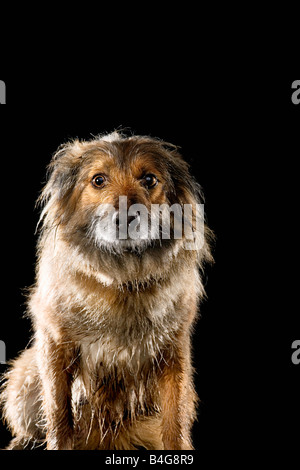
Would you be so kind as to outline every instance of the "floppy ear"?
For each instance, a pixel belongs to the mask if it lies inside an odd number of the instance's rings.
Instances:
[[[47,169],[48,181],[42,191],[37,203],[44,206],[39,222],[44,221],[45,225],[50,217],[56,225],[64,221],[68,216],[71,209],[67,203],[76,183],[80,164],[82,151],[80,142],[76,140],[65,144],[61,145],[53,156],[51,161]]]
[[[78,140],[61,145],[53,156],[47,170],[49,177],[48,182],[43,191],[44,195],[50,197],[56,193],[57,199],[62,199],[70,189],[73,189],[79,169],[81,153],[81,146]]]
[[[182,157],[176,149],[169,151],[170,165],[169,170],[173,183],[174,188],[171,197],[172,203],[177,202],[182,205],[187,204],[192,205],[192,227],[196,237],[195,249],[198,253],[198,258],[199,268],[203,267],[204,262],[213,263],[213,258],[211,254],[211,246],[213,245],[215,238],[213,231],[209,229],[205,222],[205,217],[204,212],[200,211],[200,215],[203,221],[203,232],[197,230],[196,218],[197,210],[197,204],[204,204],[204,198],[201,187],[190,173],[188,164]]]

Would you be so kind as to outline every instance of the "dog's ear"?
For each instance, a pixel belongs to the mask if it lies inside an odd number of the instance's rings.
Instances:
[[[69,198],[75,186],[81,161],[82,149],[82,144],[77,140],[61,145],[53,156],[51,161],[47,169],[47,174],[48,180],[42,191],[40,196],[36,204],[44,206],[39,223],[44,219],[47,219],[47,214],[48,214],[59,223],[68,216],[68,204],[65,203]]]
[[[168,195],[171,203],[178,203],[182,205],[188,204],[192,206],[192,227],[196,237],[193,245],[198,253],[198,258],[199,268],[203,267],[204,262],[212,263],[213,259],[211,253],[210,248],[213,244],[215,239],[214,234],[208,227],[205,222],[205,214],[200,211],[197,215],[203,218],[203,224],[204,231],[197,229],[196,218],[197,210],[197,205],[204,204],[204,197],[201,187],[191,174],[189,165],[182,157],[177,149],[168,148],[168,170],[171,176],[172,182],[170,194]]]
[[[47,170],[48,176],[48,182],[44,188],[44,192],[47,197],[52,196],[55,194],[59,200],[64,198],[73,188],[76,181],[81,160],[82,150],[82,144],[77,140],[61,145],[53,156]]]

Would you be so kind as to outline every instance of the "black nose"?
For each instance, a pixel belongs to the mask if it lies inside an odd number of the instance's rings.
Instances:
[[[129,225],[132,221],[136,219],[136,215],[132,216],[133,215],[127,215],[127,225]],[[118,228],[120,224],[119,215],[117,215],[116,220],[116,225]]]
[[[136,217],[137,216],[129,216],[128,214],[127,219],[128,226],[134,219],[135,221]]]

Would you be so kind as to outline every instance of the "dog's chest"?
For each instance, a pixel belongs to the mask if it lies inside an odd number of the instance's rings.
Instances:
[[[113,336],[107,337],[104,336],[91,342],[88,340],[82,341],[80,345],[82,366],[85,370],[96,372],[101,375],[101,370],[105,371],[113,369],[121,372],[127,370],[133,373],[138,373],[144,366],[147,363],[151,364],[155,361],[158,353],[159,347],[158,341],[154,340],[150,337],[146,337],[140,341],[130,344],[126,344],[126,341],[120,343],[117,338]]]
[[[90,325],[89,329],[86,329],[79,342],[82,365],[89,370],[100,372],[101,367],[106,370],[114,368],[120,371],[127,370],[131,373],[136,373],[148,364],[150,365],[156,363],[161,359],[163,350],[168,348],[180,323],[180,313],[177,308],[178,292],[170,286],[163,289],[153,289],[150,294],[149,291],[124,295],[114,293],[109,296],[103,294],[98,304],[93,304],[93,308],[84,310],[87,314],[84,325]]]
[[[156,386],[157,366],[159,371],[162,365],[157,350],[158,344],[152,344],[150,339],[131,345],[120,345],[115,339],[103,337],[93,342],[85,341],[81,343],[80,371],[73,385],[72,395],[74,404],[88,403],[97,410],[109,409],[110,419],[115,422],[122,421],[124,414],[129,411],[132,416],[151,408],[156,409],[157,405],[157,390]]]

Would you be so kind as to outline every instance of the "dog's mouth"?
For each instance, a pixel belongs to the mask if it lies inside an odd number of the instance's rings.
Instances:
[[[91,237],[102,245],[105,241],[106,244],[116,244],[129,249],[134,249],[138,246],[144,246],[152,242],[161,238],[161,229],[159,220],[155,221],[145,206],[141,204],[135,204],[124,210],[118,210],[108,204],[100,206],[94,218],[89,232]]]
[[[121,254],[126,252],[136,254],[140,254],[150,249],[156,249],[169,246],[173,241],[165,235],[163,228],[160,224],[155,225],[155,229],[150,223],[150,219],[147,223],[142,221],[140,215],[130,216],[126,222],[121,220],[116,213],[110,220],[105,220],[100,216],[95,218],[89,231],[89,239],[98,249],[112,253]]]
[[[99,219],[97,223],[93,224],[93,228],[90,234],[90,237],[98,248],[111,251],[112,252],[129,252],[138,254],[152,247],[152,248],[170,245],[170,240],[161,238],[163,237],[160,226],[157,233],[140,226],[139,218],[135,218],[127,225],[120,225],[116,227],[109,227],[104,229]]]

